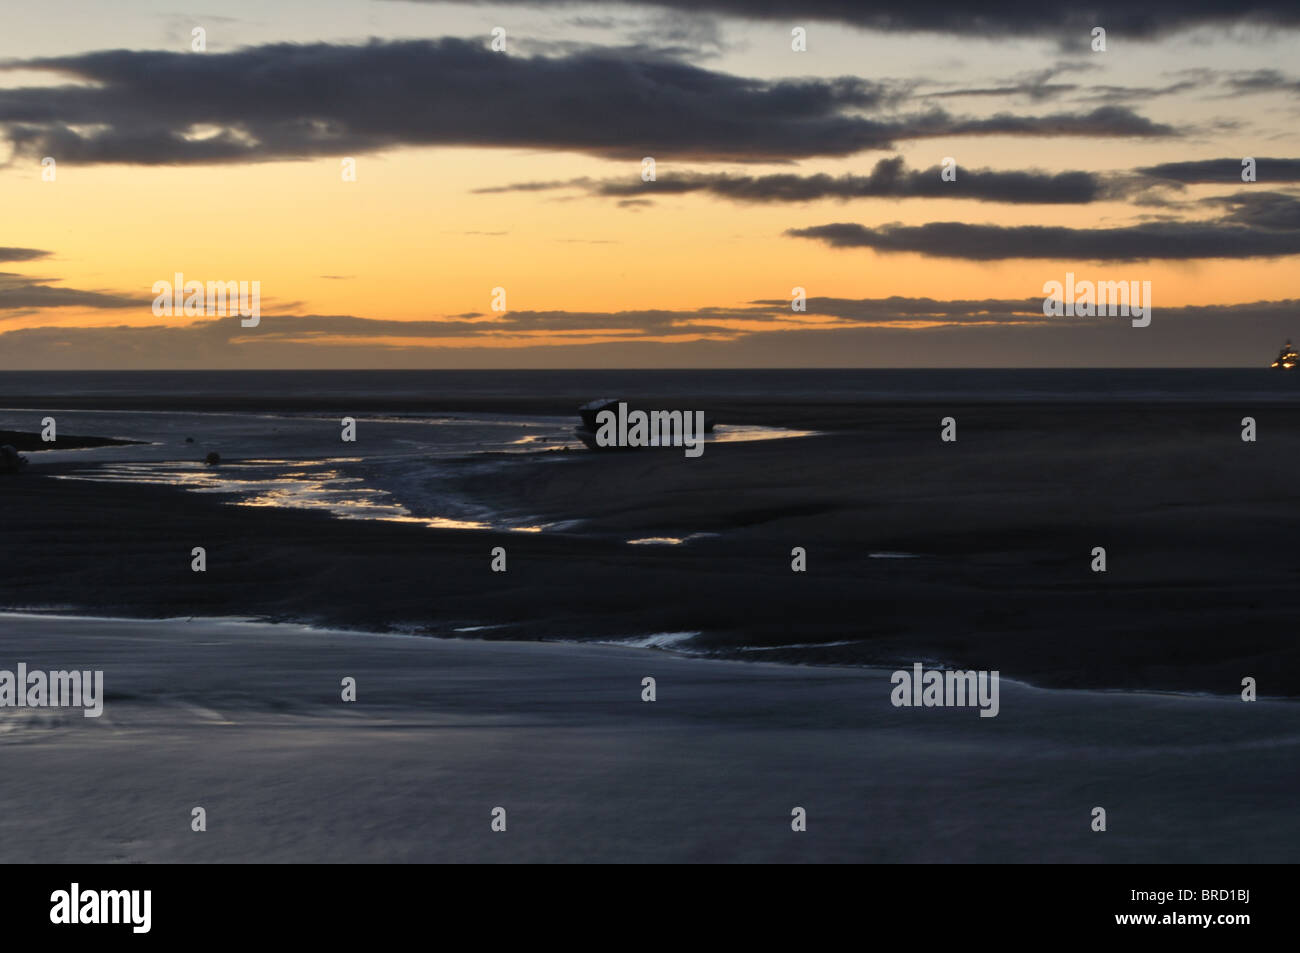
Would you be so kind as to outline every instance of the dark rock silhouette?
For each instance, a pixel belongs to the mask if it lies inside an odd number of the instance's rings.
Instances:
[[[214,451],[208,453],[205,459],[205,463],[209,466],[215,467],[219,465],[221,461],[220,454]]]
[[[27,458],[19,453],[12,445],[7,444],[0,447],[0,474],[7,474],[18,473],[27,465]]]

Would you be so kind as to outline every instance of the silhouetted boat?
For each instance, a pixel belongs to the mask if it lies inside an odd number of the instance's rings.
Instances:
[[[602,411],[609,411],[617,415],[619,404],[627,402],[620,399],[604,399],[594,400],[580,406],[579,411],[582,423],[573,433],[590,449],[601,450],[656,449],[627,446],[602,446],[597,441],[597,433],[599,429],[598,416]],[[706,415],[704,419],[704,431],[708,433],[714,431],[715,421],[712,417]],[[630,412],[636,408],[629,404],[628,411]]]
[[[616,399],[597,399],[582,405],[579,409],[583,428],[593,433],[598,430],[597,415],[603,410],[609,410],[617,413],[617,406],[620,401]]]

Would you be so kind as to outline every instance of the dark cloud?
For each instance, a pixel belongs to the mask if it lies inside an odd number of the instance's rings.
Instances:
[[[930,198],[961,199],[1022,204],[1073,204],[1094,202],[1128,190],[1102,176],[1084,172],[998,171],[986,169],[958,169],[956,180],[943,181],[939,165],[925,170],[908,170],[900,156],[879,160],[869,175],[842,175],[781,173],[761,175],[689,172],[666,175],[649,184],[638,179],[596,180],[586,177],[564,181],[530,182],[475,190],[480,193],[531,192],[553,189],[578,188],[596,195],[622,198],[699,192],[739,202],[799,202],[823,199],[890,198]]]
[[[10,364],[30,368],[171,368],[550,367],[808,367],[933,366],[937,355],[960,353],[964,367],[1039,366],[1092,366],[1265,366],[1284,337],[1292,335],[1300,300],[1157,308],[1151,326],[1135,331],[1127,318],[1043,318],[1041,296],[1035,298],[943,301],[925,298],[842,299],[810,297],[808,315],[835,318],[829,328],[788,329],[792,314],[785,298],[754,302],[745,308],[613,313],[515,312],[501,325],[513,334],[528,328],[593,332],[613,328],[621,341],[567,345],[561,338],[521,347],[494,344],[493,322],[440,321],[404,322],[370,320],[353,316],[264,316],[260,328],[243,330],[236,319],[200,320],[184,326],[40,327],[0,332],[0,351]],[[487,347],[410,347],[396,341],[461,334],[471,327]],[[730,317],[760,322],[758,331],[724,327]],[[919,321],[937,325],[922,329],[893,326]],[[689,340],[700,333],[712,335],[710,340]]]
[[[1008,80],[1000,81],[995,86],[981,87],[971,87],[943,90],[929,94],[938,98],[996,96],[1019,96],[1035,102],[1054,99],[1080,88],[1076,83],[1053,82],[1061,73],[1086,71],[1097,68],[1091,64],[1070,64],[1021,74]]]
[[[1075,65],[1071,67],[1060,66],[1022,75],[991,86],[943,89],[926,95],[937,99],[983,97],[1008,97],[1024,99],[1031,102],[1067,99],[1077,102],[1095,102],[1114,104],[1138,100],[1142,101],[1202,89],[1213,85],[1215,78],[1211,71],[1202,69],[1179,71],[1185,77],[1160,86],[1126,86],[1052,81],[1063,72],[1075,72],[1095,68],[1087,65]]]
[[[1178,81],[1157,87],[1140,87],[1105,85],[1092,85],[1081,88],[1079,99],[1112,103],[1125,102],[1135,100],[1148,101],[1155,98],[1201,89],[1207,85],[1207,81],[1189,79]]]
[[[1205,183],[1212,184],[1242,184],[1243,157],[1237,157],[1166,163],[1137,170],[1148,176],[1189,184]],[[1300,182],[1300,159],[1290,158],[1256,158],[1256,180],[1260,183]]]
[[[8,68],[54,72],[78,81],[76,85],[0,89],[0,123],[19,157],[55,156],[62,161],[153,165],[255,161],[358,154],[408,145],[502,146],[575,150],[614,158],[787,159],[891,148],[899,140],[967,135],[1130,137],[1175,136],[1178,132],[1121,107],[1105,106],[1086,113],[977,118],[953,116],[938,108],[907,115],[894,113],[907,94],[897,86],[852,77],[769,81],[734,76],[660,58],[640,60],[594,49],[561,57],[523,57],[491,52],[485,43],[446,38],[347,45],[267,45],[222,54],[116,50],[8,63]]]
[[[1277,70],[1267,69],[1233,73],[1225,79],[1226,84],[1236,93],[1259,93],[1276,92],[1293,93],[1300,92],[1300,81],[1286,76]]]
[[[1078,84],[1030,82],[1004,86],[988,87],[976,87],[943,91],[929,94],[937,98],[980,97],[990,96],[994,97],[1015,96],[1024,97],[1033,101],[1043,101],[1057,98],[1080,89]]]
[[[862,247],[884,252],[913,252],[928,256],[971,260],[1030,259],[1080,259],[1117,261],[1271,257],[1300,254],[1300,231],[1290,226],[1238,224],[1245,216],[1240,211],[1214,222],[1152,222],[1112,228],[1082,229],[1054,226],[1006,226],[937,222],[918,226],[888,225],[872,228],[850,222],[787,230],[787,235],[816,239],[836,248]]]
[[[48,279],[31,278],[9,273],[0,273],[0,311],[64,307],[73,307],[97,309],[111,309],[137,307],[147,307],[151,299],[139,298],[61,287],[51,286]],[[0,259],[5,250],[0,248]]]
[[[50,253],[42,250],[17,247],[0,247],[0,261],[30,261],[47,257]]]
[[[477,318],[463,315],[444,319],[408,321],[369,318],[347,315],[263,315],[257,330],[244,330],[235,318],[193,322],[189,327],[197,331],[237,337],[254,334],[259,342],[330,337],[370,337],[423,338],[476,337],[486,340],[538,332],[552,333],[608,331],[659,336],[694,333],[682,322],[689,320],[755,320],[755,313],[748,309],[722,309],[703,308],[686,312],[650,309],[613,312],[514,311]]]
[[[895,296],[873,299],[850,299],[813,296],[806,300],[807,314],[836,317],[844,322],[900,323],[924,320],[948,323],[968,323],[992,320],[1021,321],[1029,318],[1043,320],[1043,297],[1020,299],[970,299],[944,300]],[[752,303],[757,310],[771,314],[790,309],[790,302],[785,299],[763,299]]]
[[[1283,193],[1260,191],[1242,191],[1230,196],[1215,197],[1205,200],[1207,204],[1223,206],[1228,209],[1225,220],[1260,228],[1287,230],[1300,230],[1300,198]]]
[[[1150,38],[1202,25],[1248,23],[1293,27],[1300,24],[1300,7],[1288,0],[1150,0],[1139,4],[1115,0],[1098,0],[1083,4],[1029,0],[930,0],[903,4],[892,0],[664,0],[642,0],[638,5],[757,19],[770,19],[794,24],[824,20],[884,31],[972,34],[996,37],[1010,35],[1060,35],[1074,31],[1086,38],[1094,26],[1105,26],[1109,37]],[[568,7],[574,0],[527,0],[527,5],[541,7]]]
[[[475,194],[494,194],[516,192],[534,192],[576,187],[597,186],[598,182],[588,177],[581,177],[567,180],[555,180],[535,182],[525,182],[506,185],[481,188],[472,190]]]
[[[1099,107],[1087,113],[1059,113],[1038,117],[1023,116],[1001,113],[989,118],[973,119],[952,119],[947,134],[1062,136],[1120,137],[1159,137],[1180,135],[1173,127],[1153,122],[1125,107],[1108,105]]]

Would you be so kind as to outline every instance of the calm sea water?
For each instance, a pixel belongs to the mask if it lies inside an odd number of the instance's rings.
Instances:
[[[1258,369],[1043,369],[767,370],[698,370],[288,371],[6,372],[0,375],[0,404],[52,397],[152,400],[165,410],[169,400],[250,400],[390,398],[395,402],[496,398],[551,399],[567,414],[573,404],[604,396],[633,395],[646,398],[691,396],[744,398],[926,400],[938,399],[1037,400],[1053,399],[1190,401],[1227,399],[1300,401],[1300,374]]]

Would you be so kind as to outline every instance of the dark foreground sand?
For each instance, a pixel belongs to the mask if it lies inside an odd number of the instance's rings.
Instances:
[[[50,448],[50,444],[43,441],[39,433],[6,430],[0,429],[0,445],[9,445],[20,451],[42,451]],[[92,437],[64,434],[58,436],[57,444],[60,449],[73,449],[129,445],[132,441],[101,437]]]
[[[1290,862],[1300,833],[1295,797],[1300,708],[1289,702],[1044,690],[1003,682],[999,717],[980,719],[974,709],[895,709],[886,671],[733,663],[606,646],[457,641],[306,630],[300,627],[209,621],[104,621],[3,616],[0,625],[6,667],[104,669],[108,701],[99,720],[66,710],[0,710],[0,862],[729,861]],[[340,702],[338,682],[347,674],[357,679],[358,702]],[[658,701],[640,702],[641,678],[657,678]],[[789,829],[794,805],[809,812],[805,834]],[[208,831],[190,831],[191,808],[207,809]],[[1109,812],[1106,833],[1089,830],[1095,805]],[[490,811],[506,807],[508,831],[490,831]]]
[[[697,460],[673,451],[615,454],[560,452],[438,463],[440,479],[463,495],[505,513],[544,522],[582,518],[571,532],[539,535],[435,530],[416,525],[339,520],[320,514],[235,506],[168,487],[108,485],[60,480],[36,452],[25,475],[0,479],[0,607],[32,607],[136,617],[238,615],[360,629],[451,634],[453,629],[479,625],[482,638],[601,639],[669,631],[699,631],[691,648],[735,657],[837,664],[905,664],[931,658],[1048,686],[1238,693],[1243,676],[1255,677],[1262,696],[1300,696],[1300,656],[1295,600],[1300,574],[1300,412],[1292,406],[1174,405],[749,403],[711,407],[721,421],[825,428],[818,437],[712,446]],[[712,533],[679,547],[630,546],[631,538]],[[509,552],[508,573],[490,572],[490,550],[500,544]],[[940,443],[940,417],[958,418],[958,443]],[[1242,443],[1240,419],[1249,413],[1258,421],[1259,441]],[[208,572],[189,571],[193,546],[207,547]],[[807,549],[808,572],[790,572],[791,548]],[[1094,546],[1107,549],[1109,572],[1089,571]],[[920,559],[881,559],[871,554],[902,551]]]

